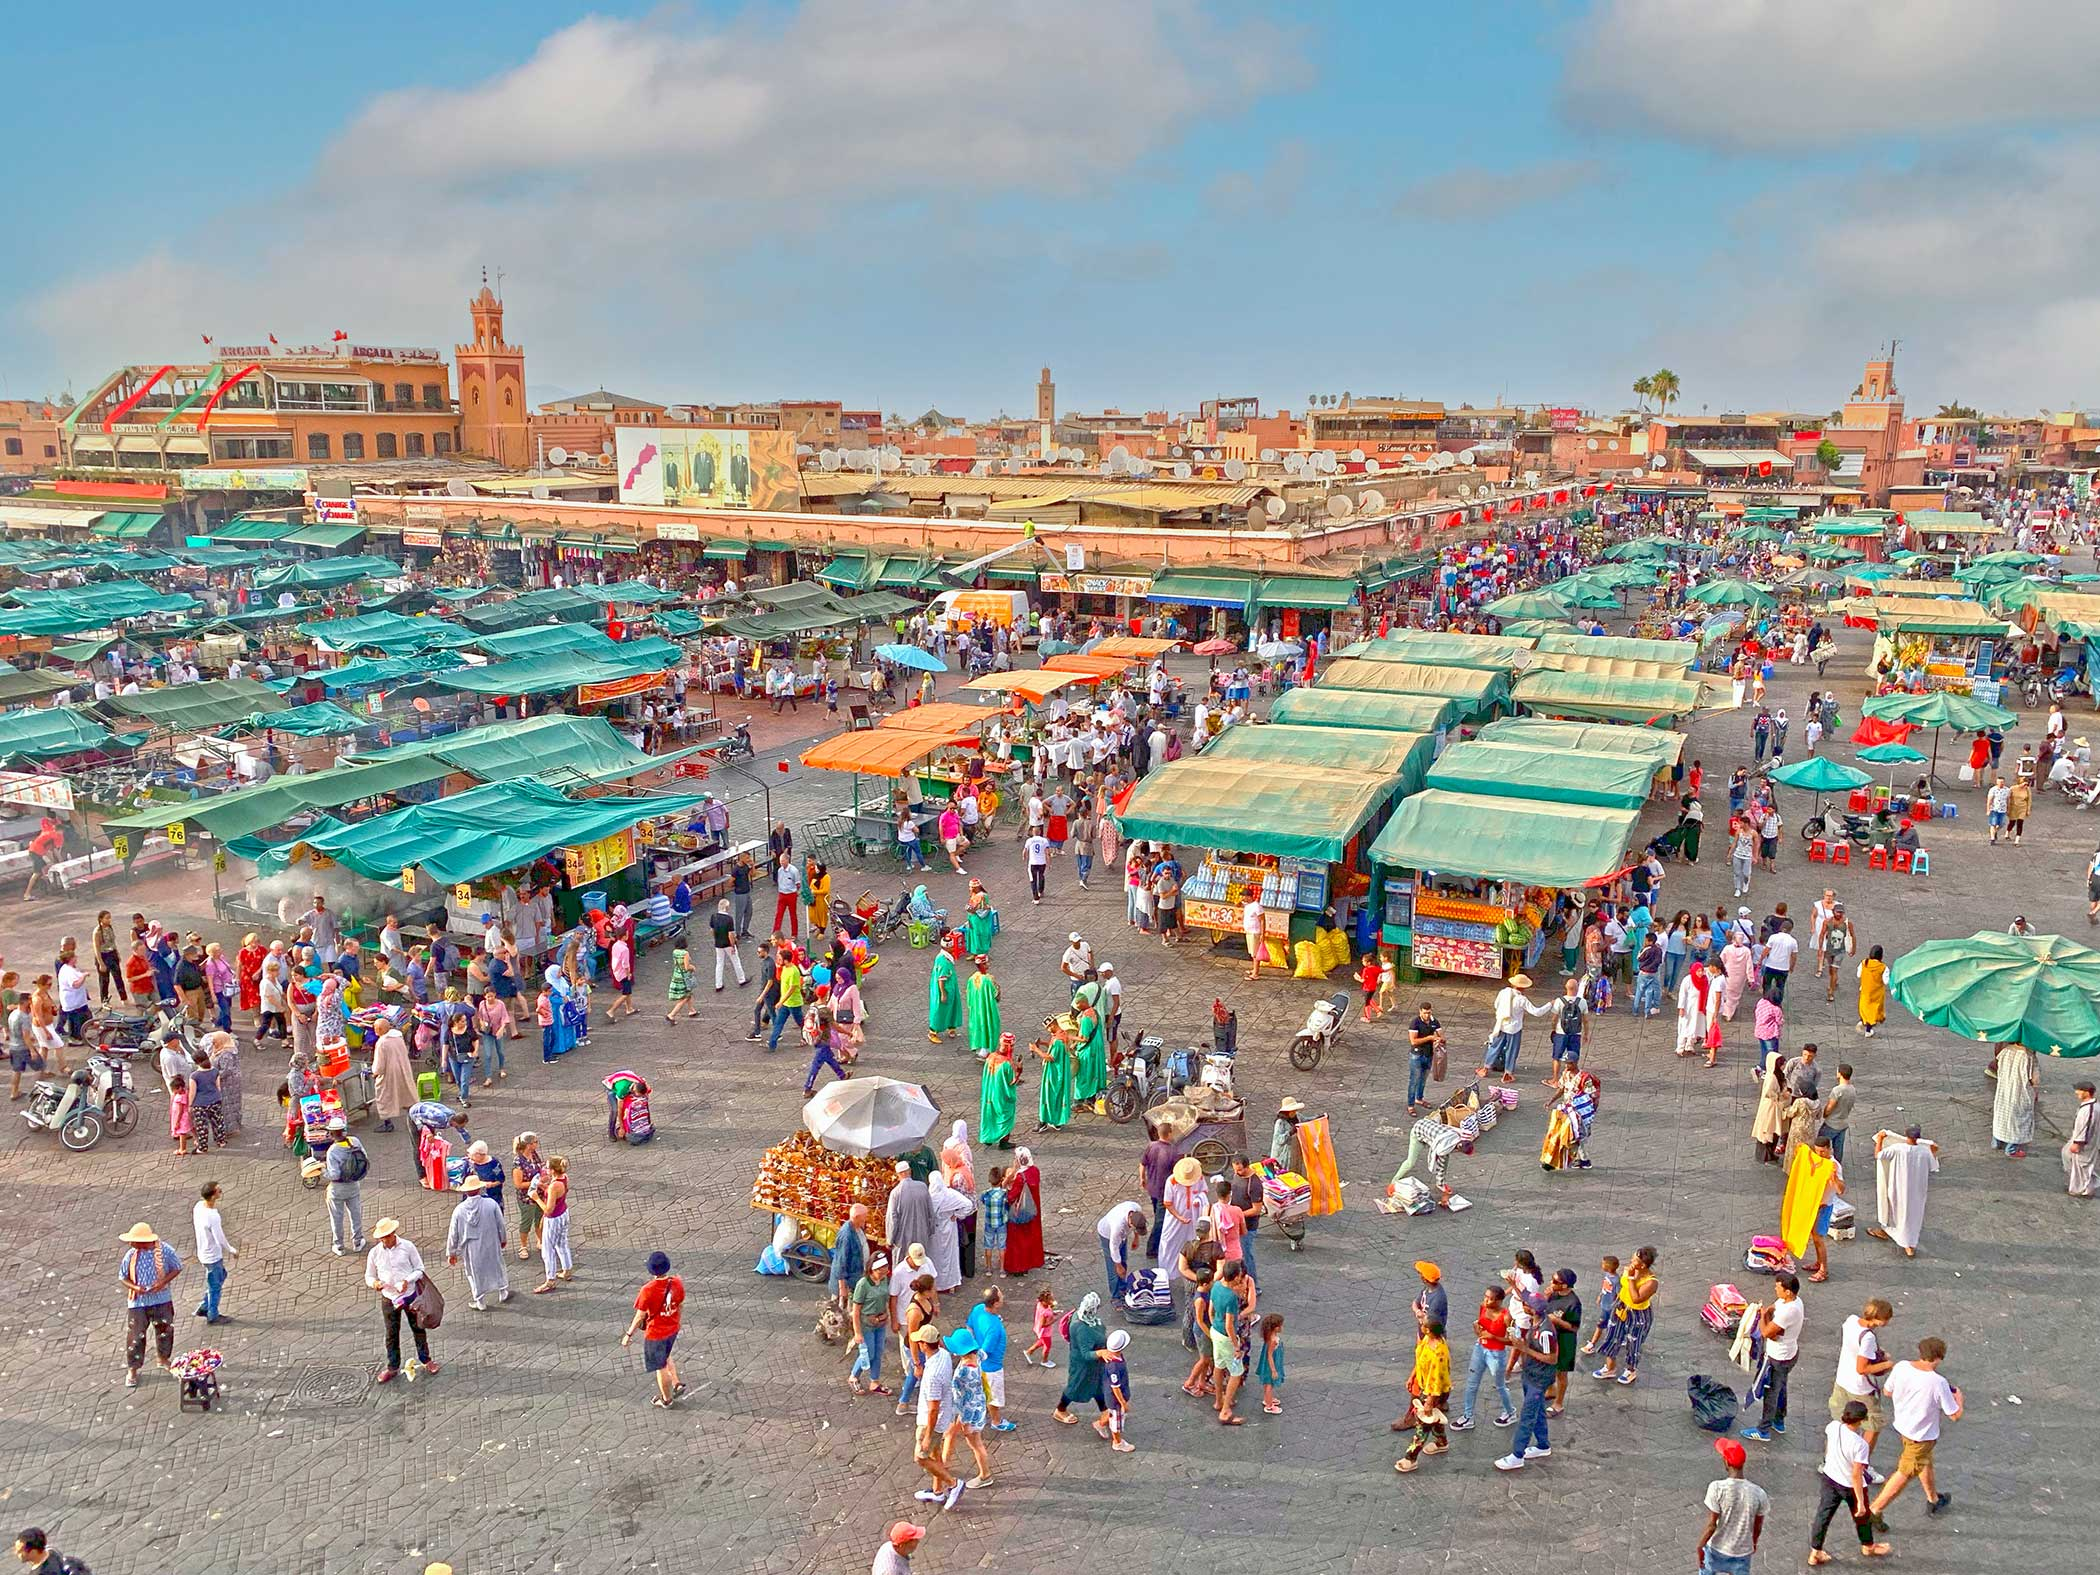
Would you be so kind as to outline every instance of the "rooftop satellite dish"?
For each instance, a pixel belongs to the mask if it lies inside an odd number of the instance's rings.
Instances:
[[[1286,453],[1282,461],[1282,465],[1286,474],[1294,477],[1300,475],[1302,468],[1302,458],[1297,452]]]
[[[548,501],[551,496],[549,488],[544,485],[534,485],[531,490],[531,497],[537,501]]]
[[[1350,451],[1348,458],[1352,463],[1362,463],[1366,458],[1365,451],[1360,448],[1355,448]]]
[[[1272,520],[1281,520],[1289,507],[1284,499],[1273,496],[1268,498],[1263,506],[1268,518]]]
[[[883,451],[888,460],[893,464],[900,462],[904,456],[900,446],[892,444],[883,446]]]
[[[1262,463],[1267,464],[1273,464],[1277,462],[1278,454],[1275,449],[1262,449],[1259,456]]]
[[[1117,471],[1113,463],[1109,461],[1103,461],[1098,467],[1098,472],[1101,476],[1108,477],[1115,475]]]
[[[1365,461],[1366,473],[1372,475],[1379,474],[1382,468],[1381,462],[1374,457]]]
[[[1592,452],[1597,451],[1600,446],[1599,439],[1592,438],[1587,441],[1587,449]]]
[[[1152,462],[1148,460],[1133,460],[1129,467],[1131,474],[1141,477],[1148,477],[1152,475],[1155,468]]]
[[[974,477],[981,477],[987,474],[988,467],[985,461],[974,461],[969,474]]]
[[[1607,450],[1613,452],[1617,452],[1619,448],[1619,440],[1615,438],[1607,440]]]
[[[797,444],[795,450],[795,454],[798,459],[811,457],[817,452],[812,445],[804,444]]]
[[[1227,481],[1237,483],[1245,480],[1247,469],[1245,462],[1238,458],[1227,459],[1223,467],[1223,473]]]
[[[570,455],[567,449],[559,445],[546,451],[545,456],[547,462],[557,467],[565,466],[569,463]]]
[[[1186,461],[1179,461],[1173,467],[1173,475],[1178,479],[1189,479],[1192,475],[1192,466]]]
[[[1527,486],[1534,485],[1538,482],[1538,474],[1537,470],[1527,469],[1524,474],[1524,481]]]
[[[1112,447],[1108,456],[1109,460],[1119,464],[1129,459],[1130,455],[1126,446],[1119,444]]]
[[[1268,523],[1268,517],[1261,503],[1249,503],[1245,516],[1246,525],[1251,529],[1263,528]]]
[[[1339,470],[1340,462],[1332,451],[1323,450],[1319,452],[1318,467],[1323,473],[1333,473]]]
[[[825,472],[837,472],[841,467],[841,455],[836,449],[824,448],[818,452],[817,457],[820,469]]]
[[[462,479],[451,479],[446,482],[446,492],[448,496],[462,498],[475,496],[472,484]]]
[[[1326,511],[1331,518],[1343,518],[1353,512],[1353,506],[1349,498],[1341,494],[1334,494],[1327,499]]]
[[[910,468],[912,474],[920,476],[930,475],[932,469],[932,460],[922,457],[911,459]]]
[[[1469,448],[1458,453],[1457,460],[1460,465],[1470,467],[1476,464],[1476,450]]]
[[[1183,457],[1183,448],[1179,445],[1173,445],[1170,450],[1170,455],[1172,458],[1179,459]]]
[[[1665,469],[1668,465],[1667,456],[1658,453],[1651,458],[1651,468],[1657,470]]]
[[[1464,500],[1470,500],[1473,495],[1473,488],[1468,484],[1461,484],[1458,489],[1459,497]]]
[[[1373,513],[1383,510],[1386,505],[1386,500],[1381,492],[1374,489],[1361,494],[1359,505],[1363,512]]]

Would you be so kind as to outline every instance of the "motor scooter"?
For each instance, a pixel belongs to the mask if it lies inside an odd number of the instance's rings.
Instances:
[[[104,1134],[104,1121],[94,1099],[91,1073],[86,1067],[74,1071],[64,1084],[46,1080],[35,1082],[28,1105],[18,1113],[32,1129],[56,1131],[67,1150],[79,1152],[92,1148]]]
[[[1350,1007],[1350,998],[1346,992],[1338,992],[1314,1004],[1292,1042],[1289,1053],[1291,1063],[1297,1070],[1310,1071],[1317,1067],[1324,1054],[1339,1038]]]

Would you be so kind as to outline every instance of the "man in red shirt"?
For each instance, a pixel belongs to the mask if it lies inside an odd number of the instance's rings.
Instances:
[[[671,1274],[669,1255],[657,1250],[646,1260],[650,1277],[636,1297],[634,1316],[621,1342],[625,1348],[638,1330],[644,1334],[645,1369],[655,1375],[659,1393],[654,1403],[659,1408],[670,1408],[687,1390],[680,1380],[671,1353],[679,1332],[685,1288],[681,1279]]]

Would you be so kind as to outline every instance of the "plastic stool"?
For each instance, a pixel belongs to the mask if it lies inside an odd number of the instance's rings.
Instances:
[[[1818,838],[1811,841],[1808,852],[1808,858],[1810,862],[1827,862],[1830,856],[1830,844],[1824,839]]]
[[[1834,865],[1849,865],[1851,861],[1851,844],[1847,842],[1837,842],[1831,848],[1829,862]]]
[[[1941,802],[1940,809],[1941,819],[1958,819],[1958,806],[1951,801]]]
[[[1887,849],[1880,845],[1875,845],[1870,851],[1868,866],[1869,870],[1886,870],[1889,866]]]
[[[1913,862],[1911,850],[1897,848],[1892,850],[1892,857],[1891,868],[1893,872],[1902,873],[1907,873],[1911,871]]]
[[[1929,855],[1926,851],[1921,849],[1912,857],[1911,872],[1915,876],[1923,876],[1929,873]]]
[[[1855,788],[1849,793],[1848,806],[1853,813],[1864,813],[1869,811],[1871,801],[1865,789]]]
[[[934,933],[935,927],[931,921],[915,920],[909,922],[907,933],[909,944],[916,949],[922,949],[931,945],[935,937]]]

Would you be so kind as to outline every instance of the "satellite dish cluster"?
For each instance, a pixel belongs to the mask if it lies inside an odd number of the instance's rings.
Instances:
[[[880,447],[860,449],[838,449],[827,447],[814,451],[820,470],[829,473],[842,471],[875,473],[894,472],[904,467],[904,456],[901,449],[894,445],[885,445]],[[804,448],[797,451],[805,454],[810,451]]]

